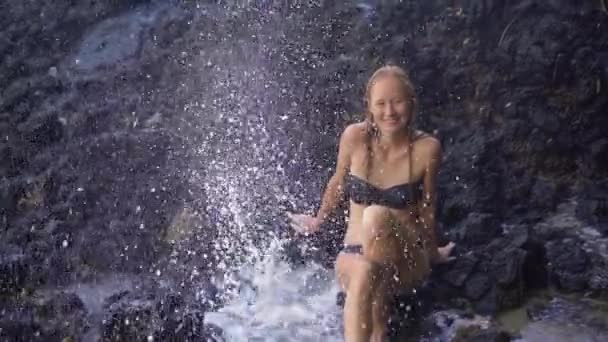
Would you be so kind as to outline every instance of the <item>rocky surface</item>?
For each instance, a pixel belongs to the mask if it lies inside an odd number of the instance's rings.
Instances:
[[[143,294],[128,292],[123,292],[109,298],[104,305],[105,313],[102,321],[101,334],[101,341],[211,341],[223,341],[221,329],[208,324],[204,324],[204,309],[188,305],[185,298],[179,293],[166,293],[160,296],[151,296],[147,293]]]
[[[123,279],[123,286],[109,283],[85,284],[60,290],[41,291],[31,296],[22,296],[4,304],[0,321],[0,340],[5,341],[165,341],[224,341],[221,329],[210,324],[203,324],[205,310],[210,309],[198,300],[148,280],[139,280],[128,283],[126,287]]]
[[[605,60],[607,35],[600,29],[608,24],[606,13],[597,3],[588,2],[576,8],[559,2],[520,1],[516,4],[489,1],[480,7],[471,2],[461,8],[438,9],[430,5],[426,8],[406,4],[380,7],[371,16],[378,20],[371,30],[395,32],[400,34],[379,35],[371,55],[408,65],[419,91],[423,110],[416,119],[420,127],[437,133],[443,142],[445,155],[440,183],[441,198],[440,211],[445,240],[449,239],[458,242],[461,256],[453,265],[439,268],[437,274],[438,295],[442,298],[467,297],[479,312],[494,313],[521,304],[531,289],[547,286],[557,286],[565,290],[590,291],[602,297],[606,291],[603,268],[606,263],[605,242],[606,165],[600,155],[604,145],[603,131],[607,125],[606,69]],[[411,25],[403,26],[393,19],[400,18]]]
[[[3,306],[0,334],[4,339],[26,331],[32,340],[84,335],[91,313],[69,292],[41,303],[33,299],[42,289],[60,288],[121,272],[175,284],[180,310],[165,317],[159,306],[164,292],[153,286],[144,293],[112,297],[102,308],[104,320],[99,329],[105,339],[160,337],[170,331],[186,339],[208,334],[199,324],[206,310],[219,300],[210,285],[201,307],[188,307],[179,297],[193,295],[193,284],[210,284],[218,269],[242,261],[250,245],[263,244],[268,233],[282,230],[281,210],[288,207],[313,209],[334,162],[337,136],[346,123],[360,119],[362,86],[373,68],[390,60],[406,65],[418,87],[422,110],[416,122],[423,129],[437,133],[443,143],[445,159],[440,177],[442,233],[459,244],[459,257],[453,264],[437,269],[430,286],[436,299],[459,306],[463,297],[479,313],[494,313],[520,305],[532,289],[551,286],[606,299],[608,284],[607,142],[604,131],[608,126],[608,15],[603,1],[496,1],[463,1],[460,7],[448,7],[442,2],[391,2],[313,3],[289,8],[266,2],[245,7],[186,1],[7,2],[0,5],[0,183],[0,302]],[[338,223],[314,239],[316,258],[330,265],[342,227]],[[49,312],[67,318],[62,326]]]
[[[90,327],[86,309],[80,298],[73,293],[59,292],[51,296],[37,297],[24,297],[16,300],[8,305],[3,305],[0,321],[0,340],[5,341],[59,341],[66,338],[72,339],[81,337]]]
[[[606,14],[590,3],[575,10],[565,4],[522,1],[516,5],[495,1],[476,11],[467,8],[446,10],[420,27],[422,34],[411,32],[399,51],[392,40],[382,46],[409,65],[420,89],[424,111],[418,117],[420,126],[436,130],[444,143],[445,155],[440,185],[443,196],[441,207],[441,220],[446,236],[460,244],[462,256],[451,266],[439,272],[441,288],[448,284],[470,299],[480,312],[494,312],[521,304],[529,289],[549,284],[572,290],[606,293],[603,271],[606,263],[604,231],[606,193],[602,191],[607,169],[598,153],[603,147],[603,130],[607,126],[606,113],[606,36],[600,29],[608,24]],[[492,13],[489,25],[487,13]]]

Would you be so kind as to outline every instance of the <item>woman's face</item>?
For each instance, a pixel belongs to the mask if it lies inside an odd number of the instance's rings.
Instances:
[[[402,82],[395,75],[385,75],[376,79],[370,90],[368,105],[368,109],[372,116],[373,121],[383,135],[390,135],[403,130],[408,125],[411,115],[411,100]]]

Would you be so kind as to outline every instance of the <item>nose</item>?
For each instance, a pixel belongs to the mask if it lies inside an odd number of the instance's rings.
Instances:
[[[390,116],[391,116],[395,113],[395,109],[393,103],[389,101],[386,105],[385,108],[385,115]]]

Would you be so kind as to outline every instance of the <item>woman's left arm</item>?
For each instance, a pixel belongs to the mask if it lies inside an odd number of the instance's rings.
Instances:
[[[437,179],[442,157],[441,144],[439,140],[433,137],[428,137],[424,147],[425,153],[425,170],[423,178],[423,188],[421,201],[419,203],[419,217],[426,242],[428,253],[429,251],[432,262],[438,261],[439,255],[436,233],[436,217]]]

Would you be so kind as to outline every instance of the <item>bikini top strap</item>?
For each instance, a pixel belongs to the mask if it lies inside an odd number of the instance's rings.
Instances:
[[[409,144],[408,150],[408,154],[409,162],[408,160],[409,173],[408,178],[410,197],[414,203],[414,207],[418,215],[418,209],[417,196],[415,196],[416,190],[414,187],[417,185],[413,181],[413,158],[414,142],[419,139],[420,139],[430,135],[426,133],[420,131],[416,131],[410,135],[411,137]]]
[[[408,148],[408,169],[409,167],[408,182],[409,186],[408,186],[410,194],[410,198],[414,203],[414,207],[417,207],[417,200],[415,194],[414,186],[413,181],[413,160],[412,156],[413,152],[413,145],[414,147],[413,140],[413,136],[410,140]]]

